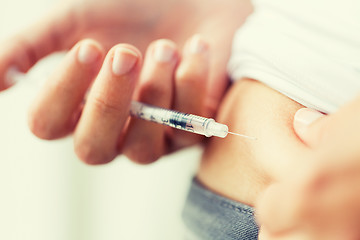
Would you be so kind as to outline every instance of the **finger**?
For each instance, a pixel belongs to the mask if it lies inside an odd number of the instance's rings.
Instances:
[[[174,109],[183,112],[199,115],[205,115],[205,107],[204,103],[207,92],[206,87],[208,78],[209,66],[209,48],[207,44],[199,35],[194,35],[187,43],[184,49],[183,58],[176,72],[175,77]],[[200,136],[180,131],[174,130],[174,144],[180,147],[186,146],[198,141]]]
[[[234,33],[244,22],[253,9],[251,5],[251,1],[222,1],[222,4],[218,4],[216,14],[217,18],[212,16],[203,23],[197,31],[203,34],[203,35],[209,42],[211,53],[209,77],[207,85],[207,95],[205,101],[205,116],[214,117],[225,92],[230,83],[227,73],[228,60],[230,59],[232,42]],[[232,19],[234,21],[228,21],[228,19]]]
[[[173,87],[173,80],[175,68],[179,57],[175,44],[173,42],[166,40],[159,40],[149,45],[140,78],[140,80],[135,93],[135,99],[141,102],[165,108],[169,108],[171,107]],[[165,127],[161,125],[134,118],[131,118],[125,143],[122,148],[124,154],[137,163],[150,163],[156,160],[165,153]]]
[[[321,140],[323,128],[325,124],[326,120],[325,115],[315,110],[308,108],[302,108],[297,111],[294,117],[294,121],[293,125],[296,133],[301,140],[308,145],[313,147],[318,145]]]
[[[103,51],[100,45],[91,40],[84,40],[75,46],[67,55],[59,67],[44,86],[41,92],[37,97],[29,111],[29,126],[32,132],[40,138],[49,140],[62,137],[74,130],[80,106],[84,98],[86,92],[92,81],[98,72],[101,66],[103,55]]]
[[[358,224],[360,217],[360,208],[359,204],[360,198],[360,178],[358,166],[341,169],[341,166],[336,170],[332,168],[333,172],[328,172],[327,181],[317,188],[310,200],[313,206],[312,217],[310,221],[327,232],[331,232],[343,235],[347,233],[350,234],[354,233],[358,234]],[[352,238],[343,238],[346,239],[354,239]]]
[[[289,231],[298,226],[303,224],[303,220],[307,214],[306,201],[306,196],[300,187],[296,188],[292,185],[291,187],[284,184],[273,184],[265,191],[259,199],[256,205],[257,212],[256,216],[258,221],[260,225],[267,229],[270,233],[278,234]],[[297,191],[291,190],[295,188]]]
[[[360,154],[360,149],[359,145],[360,139],[360,129],[357,124],[360,120],[360,112],[356,110],[360,107],[360,97],[357,98],[345,105],[336,112],[326,117],[322,117],[320,113],[317,113],[311,110],[299,110],[295,116],[294,127],[296,131],[302,139],[312,147],[319,147],[321,144],[321,149],[328,160],[330,159],[344,159],[351,160],[359,158]]]
[[[78,36],[76,33],[76,21],[70,11],[60,11],[56,9],[47,16],[12,38],[2,43],[2,50],[0,53],[0,91],[5,89],[11,86],[15,83],[13,79],[9,78],[9,74],[6,73],[12,69],[16,69],[22,72],[26,72],[39,60],[50,53],[60,50],[68,49],[75,43]]]
[[[223,98],[226,91],[230,84],[229,78],[227,74],[226,64],[227,64],[229,58],[228,54],[224,53],[219,53],[213,55],[210,61],[210,65],[209,78],[206,88],[207,94],[204,102],[205,110],[204,115],[210,117],[214,117],[219,108],[220,103]],[[224,46],[217,46],[217,52],[223,52]],[[211,49],[215,49],[214,45]],[[232,40],[232,37],[228,38]]]
[[[107,55],[103,65],[93,85],[84,108],[83,112],[75,132],[74,142],[75,146],[75,151],[80,159],[89,164],[97,164],[106,163],[115,158],[118,153],[118,142],[124,126],[129,114],[130,103],[138,74],[140,70],[141,62],[141,54],[137,49],[129,45],[121,44],[112,48]]]
[[[343,161],[351,161],[355,163],[359,163],[358,159],[360,158],[360,129],[359,125],[360,119],[360,111],[358,111],[360,104],[360,95],[352,101],[348,103],[341,108],[335,113],[328,116],[327,122],[325,127],[323,127],[322,134],[323,135],[321,145],[324,150],[324,154],[328,153],[327,157],[329,156],[339,162],[339,158]]]
[[[257,205],[258,219],[262,227],[263,227],[274,236],[291,236],[299,231],[306,233],[313,239],[347,239],[352,240],[359,236],[358,223],[360,214],[359,199],[360,201],[359,187],[360,177],[357,173],[358,169],[347,169],[330,172],[324,169],[320,169],[310,175],[314,177],[306,177],[307,181],[301,180],[303,187],[298,184],[291,183],[287,188],[285,184],[279,184],[269,187],[263,195]]]

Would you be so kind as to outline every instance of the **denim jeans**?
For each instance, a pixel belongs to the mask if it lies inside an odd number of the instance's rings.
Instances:
[[[186,227],[185,238],[187,240],[247,240],[254,240],[258,239],[258,231],[259,229],[255,221],[253,208],[249,206],[226,198],[216,194],[203,187],[195,178],[192,183],[182,215],[184,223]]]

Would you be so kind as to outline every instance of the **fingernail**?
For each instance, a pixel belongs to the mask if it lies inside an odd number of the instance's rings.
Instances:
[[[161,41],[156,44],[154,52],[154,57],[156,61],[161,62],[169,62],[174,59],[175,53],[175,49],[171,45],[166,43],[166,42]]]
[[[99,58],[101,53],[100,51],[93,43],[85,41],[86,42],[82,43],[78,51],[78,61],[83,64],[89,64],[93,63]]]
[[[134,67],[138,59],[138,57],[137,53],[127,48],[124,48],[120,47],[116,49],[114,54],[112,66],[112,70],[115,75],[120,76],[129,73]]]
[[[204,53],[208,50],[208,46],[199,34],[198,34],[194,36],[193,36],[190,41],[189,45],[189,49],[190,53],[195,54]]]
[[[304,134],[306,131],[309,125],[310,125],[318,119],[324,116],[325,115],[315,110],[308,108],[303,108],[299,110],[298,110],[295,115],[294,118],[294,127],[298,134]]]

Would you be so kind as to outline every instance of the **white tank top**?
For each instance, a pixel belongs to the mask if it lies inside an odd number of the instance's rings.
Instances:
[[[324,112],[332,112],[345,103],[360,93],[360,0],[254,0],[255,11],[238,31],[235,36],[233,46],[232,56],[229,63],[229,75],[235,80],[245,77],[256,79],[302,104]]]

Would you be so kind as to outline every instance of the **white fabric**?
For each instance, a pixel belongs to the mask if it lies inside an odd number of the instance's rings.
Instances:
[[[229,75],[235,80],[245,77],[252,78],[262,82],[304,105],[325,112],[331,112],[360,93],[360,0],[259,0],[254,2],[255,12],[237,32],[234,39],[232,56],[229,63]]]

